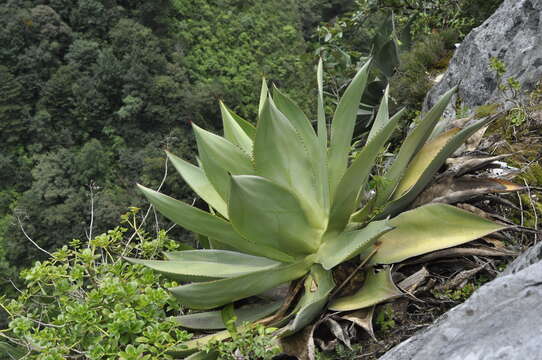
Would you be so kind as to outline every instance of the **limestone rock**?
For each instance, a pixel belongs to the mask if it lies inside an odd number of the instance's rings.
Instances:
[[[424,108],[427,109],[436,103],[439,97],[445,92],[454,86],[459,85],[458,95],[463,105],[470,109],[489,103],[500,103],[504,100],[498,88],[495,74],[489,67],[489,58],[496,57],[502,60],[507,66],[507,71],[503,78],[513,77],[519,80],[525,90],[533,89],[542,77],[542,0],[505,0],[498,10],[480,26],[469,33],[456,51],[445,74],[438,84],[433,87],[426,97]],[[450,105],[445,114],[446,119],[455,117],[455,109]]]

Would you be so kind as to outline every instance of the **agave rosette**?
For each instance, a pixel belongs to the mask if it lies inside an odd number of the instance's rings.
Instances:
[[[147,188],[140,186],[147,199],[166,217],[185,228],[207,238],[211,248],[166,253],[166,261],[130,260],[150,267],[183,283],[170,291],[188,309],[212,310],[264,292],[280,285],[305,277],[303,295],[279,324],[284,326],[283,334],[290,334],[306,326],[327,307],[339,311],[362,309],[400,295],[387,269],[376,274],[369,269],[366,283],[353,295],[328,301],[335,287],[332,272],[336,266],[357,256],[368,257],[368,264],[391,264],[419,255],[468,242],[502,229],[500,225],[447,204],[431,204],[405,211],[430,182],[437,171],[464,141],[491,120],[485,119],[463,129],[455,129],[428,140],[454,91],[449,91],[421,120],[405,139],[393,163],[384,171],[386,180],[371,199],[363,200],[374,165],[401,117],[402,111],[390,116],[388,109],[388,90],[384,94],[365,146],[351,159],[351,145],[358,108],[367,82],[370,61],[360,69],[342,96],[329,127],[325,118],[322,79],[322,65],[320,61],[317,75],[318,95],[317,132],[298,106],[275,87],[271,95],[264,81],[256,127],[221,104],[224,133],[222,137],[193,125],[199,153],[199,166],[194,165],[170,153],[168,158],[188,184],[209,206],[209,213]],[[182,326],[199,329],[224,329],[219,310],[179,317]],[[278,311],[277,303],[236,309],[238,320],[254,321]]]

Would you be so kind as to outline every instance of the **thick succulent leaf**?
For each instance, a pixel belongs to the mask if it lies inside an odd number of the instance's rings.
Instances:
[[[235,229],[245,237],[255,242],[296,254],[309,254],[315,252],[319,246],[322,231],[321,224],[314,221],[303,207],[298,198],[285,187],[278,185],[263,177],[240,175],[242,176],[233,176],[229,204],[229,217]]]
[[[206,360],[212,360],[217,358],[212,356],[217,353],[208,354],[203,351],[197,351],[204,347],[208,344],[213,341],[219,342],[231,338],[231,334],[226,330],[224,330],[219,332],[191,340],[182,344],[186,348],[181,350],[168,351],[168,355],[172,356],[177,359]]]
[[[494,120],[493,116],[480,121],[460,131],[450,140],[446,144],[425,169],[423,173],[415,184],[400,198],[389,203],[380,217],[385,217],[396,214],[414,201],[417,196],[421,193],[432,180],[434,175],[451,155],[473,134],[481,128],[487,125]]]
[[[279,111],[272,100],[268,98],[264,105],[258,125],[254,148],[254,152],[257,174],[294,191],[302,201],[307,203],[307,211],[311,212],[310,216],[318,219],[318,221],[323,221],[323,210],[319,201],[321,189],[317,189],[315,181],[319,177],[319,173],[312,159],[314,155],[309,153],[309,149],[303,142],[301,137],[289,120]]]
[[[317,128],[320,145],[323,150],[327,150],[328,135],[327,132],[327,124],[325,114],[324,102],[323,91],[323,62],[321,57],[318,62],[317,75],[318,98],[317,119]],[[327,158],[326,163],[327,165]]]
[[[331,126],[331,137],[328,158],[330,189],[330,197],[333,198],[338,185],[346,170],[348,162],[348,155],[350,151],[353,133],[360,101],[366,85],[371,62],[369,59],[358,72],[347,88],[338,105],[333,118]]]
[[[273,94],[273,98],[278,109],[290,122],[301,139],[308,153],[311,160],[311,165],[315,183],[313,187],[315,191],[314,193],[321,207],[325,208],[328,201],[327,171],[326,154],[325,148],[322,148],[318,138],[315,133],[310,121],[296,103],[275,87]],[[307,192],[309,197],[311,194]]]
[[[230,109],[225,105],[223,105],[229,112],[232,118],[236,121],[246,134],[253,141],[254,141],[256,133],[256,127],[251,123],[240,116]]]
[[[165,195],[139,185],[139,188],[160,213],[172,221],[188,230],[208,237],[219,242],[232,247],[242,252],[255,255],[264,256],[268,258],[285,262],[289,262],[294,261],[292,257],[276,249],[251,242],[245,239],[233,229],[230,223],[208,213]]]
[[[179,316],[175,318],[181,327],[200,330],[220,330],[226,328],[222,318],[222,311],[211,311],[209,312],[203,312]],[[275,302],[258,303],[242,306],[234,310],[234,315],[237,319],[235,323],[237,327],[246,322],[254,322],[272,314],[280,308],[282,304],[282,301],[273,301]]]
[[[321,246],[317,254],[317,261],[327,270],[331,269],[339,264],[352,258],[363,251],[364,248],[370,247],[375,240],[384,233],[392,229],[386,220],[372,222],[363,229],[349,232],[343,232],[338,235],[326,240]]]
[[[294,311],[295,316],[292,322],[281,332],[281,336],[288,336],[302,329],[313,321],[317,317],[321,314],[335,285],[333,278],[332,273],[323,269],[318,263],[311,267],[311,271],[305,280],[304,285],[304,293]]]
[[[395,160],[387,172],[385,173],[385,177],[388,181],[381,192],[377,196],[376,206],[380,206],[388,200],[397,186],[403,175],[411,159],[425,143],[449,103],[451,98],[458,88],[454,87],[443,95],[439,100],[422,119],[415,129],[411,131],[403,143]]]
[[[229,194],[229,173],[234,174],[254,174],[254,169],[252,161],[248,154],[225,139],[212,133],[198,127],[193,123],[193,127],[197,143],[199,156],[204,170],[207,177],[211,183],[224,200],[227,201]]]
[[[236,145],[248,154],[251,155],[252,153],[253,141],[246,133],[230,112],[222,102],[220,102],[220,106],[224,132],[224,136],[227,140]]]
[[[387,264],[396,263],[412,257],[463,244],[506,228],[506,226],[500,225],[468,212],[446,204],[430,204],[403,213],[388,221],[395,229],[381,236],[375,244],[363,252],[361,256],[367,256],[375,247],[378,251],[370,259],[371,264]]]
[[[420,178],[429,165],[438,154],[444,147],[460,130],[459,128],[454,128],[440,135],[433,140],[427,143],[423,146],[412,160],[408,166],[401,181],[399,183],[393,195],[393,201],[405,194]]]
[[[185,358],[185,360],[217,360],[219,355],[219,353],[215,351],[209,351],[211,352],[203,351],[199,351]]]
[[[398,120],[405,111],[401,111],[390,119],[386,125],[375,135],[371,142],[365,145],[344,175],[339,185],[339,189],[336,193],[331,206],[330,220],[328,226],[328,231],[334,231],[339,232],[343,230],[348,223],[350,217],[358,205],[359,194],[365,186],[376,159],[384,144],[388,140],[397,124]]]
[[[387,268],[377,273],[370,269],[366,273],[366,279],[363,285],[355,294],[336,299],[329,304],[329,309],[335,311],[348,311],[362,309],[378,304],[403,295],[403,294],[394,283],[391,277],[391,270]]]
[[[265,78],[262,78],[262,83],[260,95],[259,104],[259,111],[258,113],[260,118],[264,107],[264,105],[267,100],[269,91],[268,90],[267,82]]]
[[[271,270],[267,270],[259,271],[228,279],[224,279],[200,283],[193,283],[172,288],[170,290],[180,303],[194,309],[210,309],[234,302],[248,297],[256,295],[282,284],[304,276],[309,270],[314,261],[314,257],[310,256],[291,264],[282,265]]]
[[[389,84],[385,90],[381,102],[379,109],[371,129],[368,136],[367,142],[370,142],[374,137],[386,124],[389,120],[388,98],[389,96]]]
[[[269,270],[280,265],[282,263],[262,257],[258,257],[231,251],[221,250],[194,250],[190,251],[182,251],[166,253],[168,260],[164,261],[160,260],[146,260],[142,259],[126,258],[130,262],[147,266],[171,278],[182,281],[207,280],[221,278],[229,278],[260,270]]]
[[[169,159],[176,169],[187,183],[194,191],[201,198],[222,215],[227,218],[227,205],[223,198],[219,195],[206,176],[203,170],[168,152],[166,152]]]

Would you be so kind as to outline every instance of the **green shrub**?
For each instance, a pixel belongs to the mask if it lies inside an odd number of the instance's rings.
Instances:
[[[26,359],[57,360],[69,358],[106,359],[171,359],[167,352],[190,338],[190,334],[178,328],[176,321],[169,317],[178,313],[180,306],[164,288],[176,284],[164,280],[161,276],[149,269],[121,261],[119,255],[124,253],[156,258],[165,250],[177,249],[179,245],[168,239],[163,230],[154,238],[142,232],[135,233],[130,244],[127,228],[118,227],[91,240],[88,244],[75,240],[53,253],[48,260],[35,263],[33,267],[22,271],[21,276],[26,286],[16,298],[0,297],[0,306],[10,319],[9,327],[0,333],[3,338],[27,353]],[[137,208],[125,217],[126,220],[136,217]]]

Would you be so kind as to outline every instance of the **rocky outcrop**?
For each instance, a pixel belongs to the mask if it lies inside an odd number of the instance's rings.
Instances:
[[[542,262],[537,262],[518,271],[500,277],[481,287],[464,303],[451,310],[430,327],[399,345],[380,358],[380,360],[433,360],[437,359],[456,360],[512,360],[541,359],[542,352]]]
[[[442,94],[454,86],[459,85],[458,95],[462,104],[470,109],[489,103],[500,103],[504,100],[498,88],[495,74],[489,67],[489,58],[496,57],[502,60],[507,66],[507,71],[503,78],[515,77],[522,85],[525,90],[533,89],[542,77],[542,0],[505,0],[499,9],[480,26],[472,31],[463,41],[452,58],[448,69],[440,81],[428,94],[425,101],[424,108],[428,108],[434,104]],[[446,118],[455,117],[455,109],[450,105],[445,114]]]

